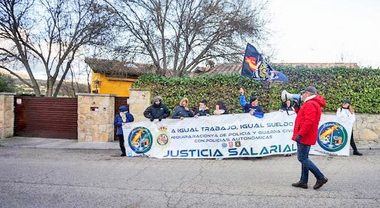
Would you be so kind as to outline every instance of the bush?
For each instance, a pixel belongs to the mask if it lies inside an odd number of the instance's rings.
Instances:
[[[380,69],[364,68],[353,69],[351,68],[319,68],[315,69],[301,68],[282,67],[277,69],[287,75],[290,81],[286,84],[270,83],[257,81],[238,75],[204,75],[192,78],[188,77],[166,77],[150,74],[141,76],[134,85],[134,88],[149,90],[153,96],[158,95],[162,96],[168,107],[172,109],[178,104],[182,97],[188,97],[190,101],[190,106],[195,108],[200,100],[204,99],[208,100],[208,106],[213,108],[218,100],[224,100],[230,112],[242,112],[238,99],[239,93],[238,91],[241,86],[246,89],[247,100],[252,93],[260,96],[260,103],[266,111],[274,110],[278,110],[281,104],[280,93],[284,89],[291,93],[296,93],[310,85],[314,85],[318,89],[319,93],[325,97],[327,101],[326,111],[334,112],[343,98],[350,98],[357,112],[364,113],[380,113]]]
[[[15,87],[14,82],[12,78],[10,76],[6,75],[0,73],[0,92],[13,92],[15,91]]]

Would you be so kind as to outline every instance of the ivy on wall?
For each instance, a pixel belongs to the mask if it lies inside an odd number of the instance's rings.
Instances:
[[[272,83],[256,81],[236,74],[226,75],[205,75],[193,77],[165,77],[152,74],[142,75],[136,82],[133,87],[137,89],[149,90],[153,96],[158,95],[162,96],[165,102],[171,110],[175,107],[183,97],[189,98],[191,107],[196,107],[202,99],[207,99],[209,107],[213,110],[216,102],[220,100],[225,102],[230,112],[238,113],[242,112],[239,103],[239,88],[242,87],[246,89],[247,100],[252,93],[260,97],[260,103],[265,111],[278,110],[281,104],[280,95],[282,90],[286,90],[291,93],[297,93],[308,86],[313,85],[317,88],[320,94],[324,96],[327,101],[326,111],[334,112],[339,107],[340,103],[343,98],[350,98],[355,108],[356,112],[376,114],[380,112],[380,69],[366,68],[317,68],[313,69],[307,68],[278,67],[277,69],[287,75],[289,79],[289,83],[285,84]]]

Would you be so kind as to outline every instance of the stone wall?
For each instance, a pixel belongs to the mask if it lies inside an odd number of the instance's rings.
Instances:
[[[130,111],[134,117],[135,118],[135,122],[141,121],[145,119],[143,113],[147,107],[149,107],[151,104],[151,95],[149,91],[144,91],[133,89],[131,89],[130,92],[130,96],[128,100],[129,107]]]
[[[356,114],[356,121],[354,125],[354,129],[353,130],[355,141],[359,141],[361,143],[371,144],[372,143],[380,143],[380,115],[378,114]]]
[[[14,132],[14,94],[12,93],[0,93],[0,138],[12,137]]]
[[[114,96],[105,94],[83,94],[78,94],[78,142],[108,142],[114,140],[114,119],[115,109],[114,111],[115,100]]]

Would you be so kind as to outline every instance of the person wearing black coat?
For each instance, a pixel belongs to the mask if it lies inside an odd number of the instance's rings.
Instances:
[[[288,115],[292,115],[295,114],[295,109],[292,105],[292,104],[290,100],[286,100],[286,101],[282,103],[280,111],[283,111],[287,112]]]
[[[180,102],[180,105],[176,106],[174,109],[174,111],[172,117],[174,119],[182,119],[186,117],[194,117],[194,112],[190,109],[188,107],[189,102],[187,98],[183,98]]]
[[[144,112],[144,116],[152,121],[153,121],[156,119],[158,119],[160,121],[170,116],[170,112],[166,105],[164,103],[163,105],[162,99],[160,96],[156,96],[153,100],[153,101],[152,105],[147,108]]]
[[[207,106],[207,102],[204,98],[199,104],[199,106],[195,111],[195,113],[196,111],[195,116],[208,116],[210,115],[209,110],[209,108]]]

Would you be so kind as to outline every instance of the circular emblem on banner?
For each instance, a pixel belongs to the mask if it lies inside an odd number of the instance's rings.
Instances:
[[[165,134],[160,134],[157,138],[157,143],[160,145],[165,145],[169,142],[167,141],[169,140],[167,135]]]
[[[152,145],[152,141],[153,141],[151,132],[146,128],[144,127],[135,127],[130,133],[128,137],[128,141],[129,145],[134,152],[139,154],[148,152],[151,149]]]
[[[347,132],[345,128],[340,124],[336,122],[327,122],[320,126],[318,130],[318,143],[322,148],[323,149],[330,152],[335,152],[340,150],[344,148],[347,142],[348,138]]]

